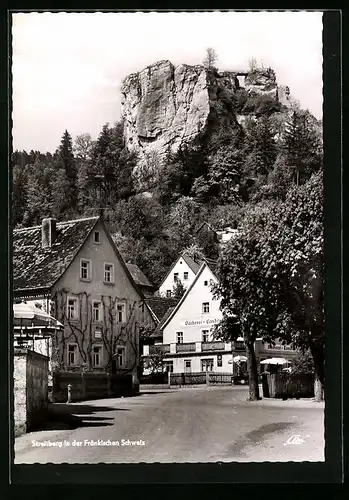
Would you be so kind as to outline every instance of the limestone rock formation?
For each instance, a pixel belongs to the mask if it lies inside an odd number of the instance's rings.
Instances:
[[[161,154],[166,152],[169,147],[175,151],[183,142],[188,142],[197,136],[205,127],[210,110],[206,70],[200,66],[194,66],[180,65],[175,67],[168,61],[160,61],[137,73],[129,75],[124,81],[122,88],[121,114],[124,121],[124,131],[126,143],[129,149],[134,150],[142,154],[154,150]]]
[[[127,147],[137,153],[141,161],[154,154],[163,157],[169,149],[174,152],[182,145],[190,142],[209,129],[215,129],[217,122],[222,121],[225,127],[237,128],[243,120],[234,113],[231,104],[233,96],[243,83],[248,94],[267,94],[274,99],[278,99],[278,91],[275,74],[272,70],[254,70],[249,73],[225,72],[205,68],[201,65],[191,66],[183,64],[175,66],[167,59],[151,65],[139,72],[127,76],[122,85],[121,115],[124,122],[124,136]]]

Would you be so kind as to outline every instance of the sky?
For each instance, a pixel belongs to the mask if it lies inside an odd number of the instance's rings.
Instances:
[[[95,140],[106,122],[112,124],[120,118],[120,86],[124,77],[160,60],[167,59],[174,64],[202,64],[207,47],[213,47],[218,55],[217,66],[219,70],[243,70],[248,68],[248,62],[252,57],[275,70],[278,84],[289,86],[291,95],[299,101],[302,108],[309,109],[317,118],[322,119],[322,12],[288,12],[236,12],[106,13],[17,13],[12,15],[12,98],[13,148],[54,152],[66,128],[73,138],[82,133],[90,133]]]

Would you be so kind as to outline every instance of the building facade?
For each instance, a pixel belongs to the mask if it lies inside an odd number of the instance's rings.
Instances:
[[[197,372],[206,372],[227,373],[247,380],[247,365],[246,348],[242,337],[238,337],[235,342],[227,342],[215,340],[212,333],[213,326],[221,322],[220,300],[214,298],[212,286],[218,282],[214,273],[207,262],[203,262],[194,279],[177,305],[168,309],[167,313],[152,335],[155,344],[143,346],[143,356],[146,358],[157,352],[161,352],[163,356],[163,368],[174,373]],[[297,351],[290,346],[283,346],[279,341],[273,345],[266,343],[261,339],[256,339],[255,348],[258,372],[262,372],[269,367],[259,362],[272,357],[284,358],[291,363],[293,358],[297,355]]]
[[[221,321],[222,314],[219,308],[221,302],[213,297],[212,285],[217,283],[217,279],[207,263],[203,262],[190,285],[181,299],[161,324],[159,333],[162,337],[162,341],[157,343],[153,346],[145,346],[144,355],[148,355],[161,346],[164,354],[164,365],[166,369],[174,373],[212,371],[219,372],[232,372],[232,367],[230,363],[232,359],[232,344],[213,340],[212,327]]]
[[[215,267],[216,262],[209,259],[194,258],[188,255],[184,251],[174,263],[160,285],[158,291],[159,296],[170,298],[173,297],[173,289],[180,280],[187,290],[193,282],[203,263],[207,261],[211,267]]]
[[[64,325],[64,330],[56,332],[51,341],[47,340],[46,355],[50,354],[52,370],[75,371],[85,370],[100,371],[132,375],[134,382],[138,385],[139,357],[139,329],[142,324],[153,323],[152,317],[145,303],[142,293],[137,286],[108,232],[102,219],[95,217],[58,223],[53,219],[44,219],[41,226],[30,228],[15,230],[13,239],[14,297],[39,304]]]

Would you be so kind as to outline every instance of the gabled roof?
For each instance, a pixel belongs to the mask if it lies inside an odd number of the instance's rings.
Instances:
[[[146,277],[142,271],[136,264],[128,263],[127,262],[127,267],[133,279],[137,285],[141,286],[145,286],[153,288],[155,288],[154,284]]]
[[[161,337],[162,335],[162,329],[164,324],[170,316],[174,310],[175,308],[175,306],[172,307],[169,307],[164,316],[154,331],[150,336],[152,338],[156,337],[154,338]]]
[[[47,289],[53,286],[73,260],[99,219],[99,217],[86,218],[63,222],[56,223],[57,235],[50,249],[43,249],[41,241],[41,225],[17,230],[13,230],[13,286],[14,292],[24,290]]]
[[[177,263],[180,259],[184,260],[193,273],[196,275],[204,262],[206,262],[212,271],[215,272],[216,267],[218,262],[208,258],[201,259],[197,258],[195,259],[184,252],[182,252],[182,253],[178,258],[172,265],[165,277],[162,281],[159,287],[160,288],[170,274]]]
[[[208,223],[207,222],[203,222],[198,228],[195,232],[197,233],[204,227],[202,226],[207,226],[210,231],[215,232],[216,232],[214,228]]]
[[[184,253],[183,253],[181,257],[187,264],[194,274],[197,274],[203,262],[203,260],[201,259],[195,259],[188,255]]]
[[[165,329],[164,328],[169,322],[176,313],[186,299],[186,298],[192,289],[195,285],[206,266],[210,270],[217,281],[218,281],[216,276],[212,269],[211,268],[207,263],[208,262],[203,262],[199,270],[191,284],[186,291],[178,303],[164,320],[161,325],[161,330]]]
[[[161,322],[169,309],[169,308],[174,307],[178,304],[179,300],[180,299],[161,297],[153,297],[145,299],[145,301],[149,308],[153,314],[155,320],[159,323]]]

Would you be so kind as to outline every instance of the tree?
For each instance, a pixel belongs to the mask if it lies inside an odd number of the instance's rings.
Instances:
[[[274,327],[275,316],[273,290],[265,286],[261,270],[263,266],[263,260],[261,256],[263,252],[262,236],[269,214],[268,206],[259,205],[250,209],[245,216],[238,236],[228,242],[219,259],[217,277],[219,282],[214,288],[215,298],[221,298],[221,308],[223,316],[222,322],[215,330],[215,335],[228,341],[234,341],[239,335],[243,336],[246,348],[248,360],[249,384],[249,400],[256,400],[260,398],[259,391],[256,359],[254,345],[258,336],[269,340],[270,332]]]
[[[286,122],[282,148],[286,164],[290,166],[294,172],[294,180],[295,184],[299,185],[307,181],[313,173],[319,170],[322,166],[322,141],[318,130],[315,125],[314,120],[308,112],[300,111],[294,111],[290,119]]]
[[[27,174],[27,170],[24,166],[16,165],[13,168],[12,173],[13,177],[12,182],[12,215],[13,225],[15,226],[22,223],[24,215],[27,209],[27,185],[28,181]]]
[[[310,351],[306,349],[304,352],[300,351],[297,356],[293,359],[291,369],[291,373],[296,374],[314,374],[315,370],[314,369],[314,361]]]
[[[278,311],[278,320],[273,333],[279,337],[301,348],[310,350],[314,361],[315,373],[315,392],[317,399],[321,398],[324,382],[324,343],[323,270],[324,266],[323,255],[323,192],[322,171],[313,175],[309,181],[302,186],[293,188],[288,194],[285,202],[269,217],[269,228],[264,232],[268,237],[264,249],[263,255],[268,278],[277,291]]]
[[[41,223],[42,218],[51,216],[53,212],[53,202],[54,198],[52,190],[52,181],[55,177],[55,171],[53,167],[46,166],[41,160],[37,160],[33,165],[27,168],[27,182],[26,197],[27,203],[25,212],[23,216],[23,226],[29,226]]]
[[[62,137],[61,143],[56,152],[53,159],[53,164],[56,172],[52,180],[53,191],[55,195],[52,200],[52,205],[53,215],[58,218],[61,218],[69,213],[74,216],[76,213],[78,202],[77,169],[77,167],[73,151],[72,138],[66,129]]]
[[[181,299],[184,294],[186,290],[186,289],[181,280],[178,279],[173,288],[172,296],[176,299]]]
[[[144,368],[145,368],[150,370],[152,374],[162,372],[163,370],[163,363],[165,355],[164,354],[163,350],[159,347],[154,346],[154,350],[149,355],[144,362]]]
[[[79,134],[75,139],[73,149],[74,154],[76,159],[79,163],[84,162],[91,161],[92,157],[93,149],[95,143],[92,139],[90,133]]]
[[[194,243],[183,250],[183,253],[187,255],[196,261],[203,260],[205,259],[205,256],[202,249],[198,245]]]
[[[284,203],[276,202],[263,202],[251,207],[242,222],[239,235],[229,242],[220,259],[218,277],[220,282],[216,290],[222,298],[221,306],[223,313],[222,334],[235,336],[228,329],[235,317],[243,334],[249,358],[249,367],[252,386],[250,384],[250,397],[257,397],[253,345],[257,335],[267,341],[278,339],[302,349],[309,349],[313,357],[315,370],[315,396],[320,399],[324,381],[324,328],[323,295],[323,197],[322,176],[319,171],[304,186],[294,187],[288,194]]]
[[[118,200],[127,198],[134,194],[132,178],[132,173],[136,163],[136,156],[128,151],[125,146],[123,136],[123,123],[116,123],[114,127],[109,127],[109,124],[105,124],[91,152],[91,161],[87,162],[83,171],[81,174],[79,186],[81,191],[80,198],[80,203],[85,207],[92,208],[96,210],[100,208],[113,207]]]
[[[221,147],[211,159],[208,176],[208,184],[210,189],[210,193],[222,204],[235,204],[240,205],[242,202],[242,191],[241,187],[242,181],[242,173],[244,162],[244,155],[242,151],[234,147]]]
[[[206,51],[206,55],[203,61],[203,65],[207,68],[214,68],[218,58],[216,51],[212,48],[207,48]]]

